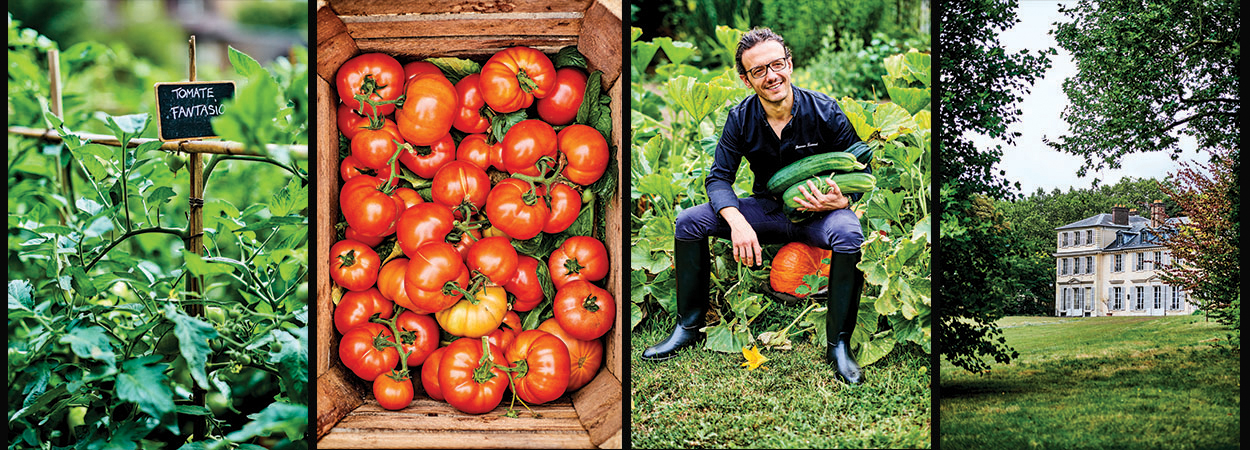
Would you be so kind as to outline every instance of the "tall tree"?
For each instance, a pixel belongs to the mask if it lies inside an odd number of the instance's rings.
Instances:
[[[1235,220],[1228,212],[1233,209],[1232,202],[1237,201],[1230,194],[1238,193],[1235,168],[1239,167],[1239,157],[1235,160],[1230,150],[1212,150],[1211,163],[1203,165],[1185,162],[1169,183],[1163,184],[1163,190],[1182,208],[1190,223],[1172,226],[1162,243],[1176,259],[1184,262],[1165,268],[1163,279],[1166,284],[1183,287],[1189,294],[1190,300],[1226,323],[1230,323],[1228,315],[1234,314],[1233,318],[1239,318],[1239,307],[1230,311],[1233,301],[1239,297],[1239,263],[1238,232]]]
[[[1007,132],[1007,127],[1020,119],[1017,106],[1037,78],[1050,66],[1047,56],[1055,51],[1008,53],[998,41],[998,35],[1018,22],[1015,12],[1019,3],[1012,0],[980,0],[938,4],[938,42],[934,49],[942,68],[940,72],[940,161],[936,164],[942,184],[940,198],[942,211],[939,248],[942,260],[938,286],[942,300],[937,342],[942,355],[957,366],[973,372],[988,369],[987,357],[1006,364],[1016,353],[1008,347],[993,321],[1002,317],[1004,301],[1015,291],[1016,275],[1007,270],[1005,250],[1010,243],[1000,214],[994,214],[992,200],[1012,196],[1012,187],[997,167],[1003,153],[1002,145],[979,149],[969,138],[975,133],[1012,144],[1019,133]]]
[[[1139,0],[1082,0],[1060,9],[1072,21],[1057,24],[1053,33],[1059,46],[1071,51],[1079,72],[1064,82],[1064,90],[1071,104],[1061,115],[1071,125],[1069,134],[1046,142],[1055,149],[1084,157],[1085,161],[1078,173],[1084,175],[1088,169],[1119,168],[1121,156],[1133,153],[1167,151],[1176,159],[1182,149],[1176,144],[1182,135],[1193,136],[1202,148],[1237,148],[1239,137],[1240,0],[1168,0],[1144,2]]]

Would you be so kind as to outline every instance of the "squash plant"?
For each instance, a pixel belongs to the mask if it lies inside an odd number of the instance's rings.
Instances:
[[[876,189],[864,195],[853,207],[860,215],[866,238],[861,264],[867,283],[852,344],[859,347],[859,364],[868,366],[890,352],[897,342],[913,342],[930,352],[931,332],[931,246],[929,208],[931,196],[931,140],[929,103],[930,59],[926,53],[912,52],[886,58],[883,79],[898,103],[879,103],[842,97],[838,102],[861,138],[875,151],[871,164],[877,179]],[[716,72],[681,64],[695,48],[657,39],[651,42],[640,41],[641,30],[633,28],[631,41],[632,61],[631,123],[633,143],[631,182],[631,329],[650,316],[674,314],[673,224],[679,211],[707,201],[703,180],[730,107],[751,92],[741,84],[732,66]],[[765,246],[765,265],[754,269],[732,262],[729,242],[712,239],[711,310],[705,348],[734,354],[755,343],[778,349],[790,349],[790,337],[810,333],[814,342],[824,343],[826,305],[811,303],[788,327],[756,335],[750,325],[772,305],[763,293],[769,286],[770,263],[780,246]],[[749,195],[754,176],[744,160],[733,189],[741,196]],[[743,31],[721,26],[717,32],[719,42],[731,51]],[[796,290],[801,293],[814,291],[824,278],[808,275]],[[667,64],[650,65],[659,52],[669,56]],[[678,55],[668,55],[672,46]]]
[[[213,122],[221,135],[245,144],[250,156],[204,155],[203,246],[201,254],[188,251],[189,171],[184,155],[160,150],[159,140],[128,147],[135,139],[155,137],[152,102],[128,106],[132,114],[112,115],[83,100],[95,97],[67,89],[63,114],[51,113],[46,51],[58,45],[9,18],[9,125],[57,130],[60,142],[10,136],[8,140],[8,409],[9,448],[304,448],[307,419],[307,160],[289,151],[290,144],[307,143],[307,53],[301,49],[297,61],[282,60],[267,69],[248,56],[231,48],[230,61],[242,79],[225,115]],[[77,88],[115,79],[145,82],[109,84],[118,91],[144,89],[148,93],[120,92],[118,98],[153,98],[147,63],[99,43],[82,43],[61,51],[62,86]],[[82,137],[102,129],[123,145],[104,145]],[[199,292],[187,289],[191,277],[203,278]]]

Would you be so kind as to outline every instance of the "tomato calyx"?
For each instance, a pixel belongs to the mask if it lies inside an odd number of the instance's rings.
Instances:
[[[378,110],[378,105],[392,104],[399,108],[403,106],[405,96],[402,92],[399,97],[393,100],[372,100],[373,91],[366,94],[357,94],[353,96],[361,105],[361,113],[371,119],[371,126],[373,120],[379,117]],[[376,83],[372,81],[371,76],[366,76],[365,82],[376,87]],[[364,106],[366,103],[370,106],[369,112],[366,112]],[[362,82],[362,91],[365,91],[365,86]],[[374,89],[380,89],[386,86],[382,86]]]
[[[521,88],[525,93],[529,94],[538,87],[537,82],[532,79],[526,72],[524,68],[518,68],[517,73],[517,79]]]
[[[598,298],[592,294],[587,296],[584,300],[582,307],[588,311],[592,312],[596,312],[600,309],[598,303]]]
[[[496,376],[492,369],[499,368],[506,371],[511,368],[494,363],[489,350],[489,340],[484,335],[481,339],[483,347],[482,357],[479,361],[478,366],[473,373],[473,377],[474,381],[480,384],[485,383]]]
[[[570,258],[565,261],[564,268],[571,274],[580,274],[581,270],[585,268],[586,266],[581,265],[576,258]]]
[[[355,249],[352,249],[347,252],[336,256],[340,262],[339,268],[345,268],[354,266],[356,263],[356,253]]]

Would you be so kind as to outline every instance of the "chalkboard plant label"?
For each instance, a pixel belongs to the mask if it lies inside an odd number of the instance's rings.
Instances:
[[[214,133],[211,123],[211,119],[222,114],[224,101],[233,97],[235,90],[234,81],[211,81],[209,82],[175,82],[155,84],[158,114],[158,132],[160,141],[170,141],[219,137]]]

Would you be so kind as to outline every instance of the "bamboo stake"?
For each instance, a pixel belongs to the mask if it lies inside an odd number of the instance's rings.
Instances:
[[[188,239],[186,246],[190,251],[198,255],[203,256],[203,217],[204,193],[203,172],[204,166],[202,153],[190,153],[189,158],[189,185]],[[189,294],[201,299],[203,298],[202,288],[203,284],[202,276],[188,276],[187,290]],[[195,48],[195,36],[191,35],[189,41],[189,81],[196,81],[197,74]],[[203,440],[207,432],[207,418],[197,418],[194,422],[193,440]],[[197,382],[192,389],[194,404],[207,407],[206,400],[206,390],[201,388]],[[186,305],[187,313],[194,317],[202,317],[204,313],[204,307],[202,303]]]
[[[49,99],[49,107],[51,112],[58,117],[62,117],[62,96],[60,82],[59,59],[59,50],[50,48],[47,53],[49,68],[50,94]],[[72,163],[67,162],[63,164],[58,161],[62,194],[72,206],[75,201],[72,179]],[[58,208],[62,224],[66,226],[72,214],[67,208]]]
[[[242,143],[231,141],[175,141],[163,143],[159,149],[172,152],[230,155],[266,156],[265,153],[245,148]],[[63,139],[56,130],[42,129],[17,126],[8,127],[9,134],[41,139],[51,142],[59,142]],[[84,133],[75,133],[79,138],[93,143],[110,146],[121,146],[120,142],[116,137],[111,135]],[[308,156],[307,145],[291,145],[269,144],[265,147],[268,152],[278,151],[284,148],[289,150],[292,157],[306,160]],[[159,140],[147,138],[133,138],[128,142],[128,147],[137,147],[142,144]]]

